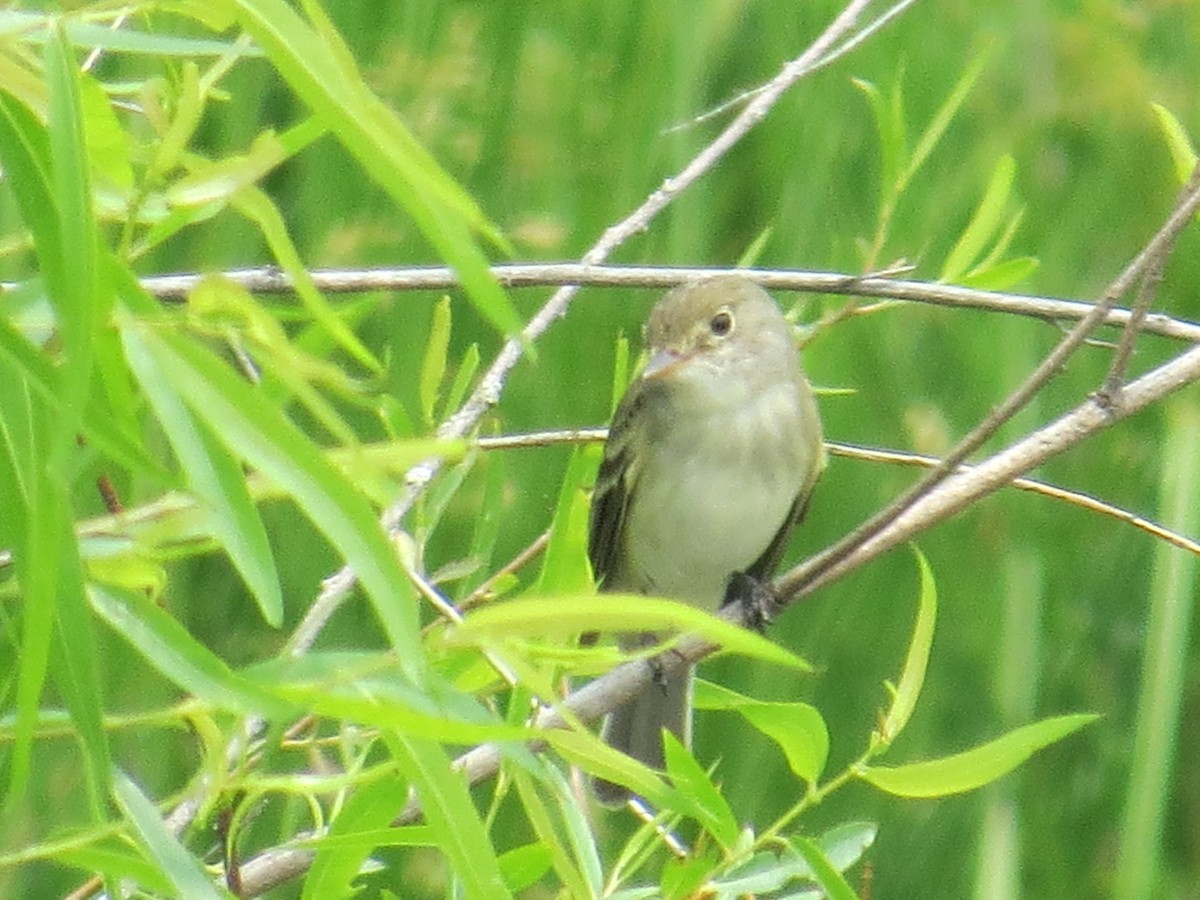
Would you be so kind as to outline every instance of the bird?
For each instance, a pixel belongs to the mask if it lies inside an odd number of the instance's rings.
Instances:
[[[649,360],[624,395],[614,414],[596,480],[589,520],[588,556],[601,592],[634,593],[674,599],[714,612],[725,603],[732,584],[748,579],[763,586],[776,568],[826,463],[822,431],[815,395],[801,368],[790,325],[768,293],[744,276],[717,276],[683,284],[666,293],[651,310],[643,332]],[[690,745],[692,667],[682,672],[663,674],[607,717],[600,736],[611,746],[656,769],[664,769],[663,728]],[[592,786],[599,801],[611,806],[629,800],[630,792],[622,785],[596,778]],[[634,632],[617,636],[624,650],[657,644],[662,635]]]

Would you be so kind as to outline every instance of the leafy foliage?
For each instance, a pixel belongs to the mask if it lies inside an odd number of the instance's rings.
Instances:
[[[304,872],[301,896],[350,896],[365,890],[476,896],[965,896],[970,885],[1023,878],[1028,895],[1085,896],[1113,882],[1121,897],[1152,895],[1200,873],[1193,846],[1159,838],[1164,822],[1187,818],[1194,775],[1170,767],[1196,740],[1186,723],[1187,620],[1196,574],[1171,550],[1066,509],[1001,497],[929,536],[909,639],[910,564],[888,557],[783,620],[769,640],[668,601],[594,594],[583,548],[595,447],[488,450],[477,436],[604,421],[628,381],[638,310],[587,296],[523,358],[477,435],[440,434],[530,308],[489,275],[489,252],[570,259],[709,140],[706,121],[666,133],[798,53],[832,3],[803,11],[704,3],[683,17],[666,5],[427,2],[394,5],[234,0],[0,13],[0,266],[8,280],[0,311],[0,895],[49,896],[77,887],[193,897],[251,893],[275,850]],[[974,7],[913,13],[805,85],[627,252],[651,262],[727,262],[871,270],[912,259],[920,277],[982,288],[1092,294],[1139,247],[1196,161],[1187,121],[1200,56],[1184,37],[1131,42],[1111,4],[1092,17],[1054,3],[1044,25],[1064,83],[1059,110],[1032,103],[1017,36],[981,53]],[[999,320],[990,328],[940,311],[821,298],[792,312],[812,324],[805,364],[828,390],[822,409],[830,436],[938,453],[996,403],[1050,343],[1043,325]],[[701,634],[724,648],[695,693],[702,712],[694,748],[668,740],[666,774],[619,756],[560,706],[565,683],[604,672],[622,658],[610,643],[578,647],[580,633],[643,628]],[[1054,474],[1195,531],[1194,417],[1181,405],[1101,440],[1088,460],[1056,464]],[[902,483],[891,471],[838,461],[823,483],[798,542],[811,551],[841,535]],[[322,294],[313,267],[413,260],[450,264],[464,287],[450,295]],[[191,267],[211,274],[245,263],[279,268],[295,286],[288,298],[252,294],[226,275],[209,274],[179,304],[149,295],[138,276]],[[1016,429],[1093,390],[1109,358],[1098,348],[1076,359]],[[645,818],[592,812],[572,766],[630,785],[652,805]],[[1194,318],[1197,254],[1184,248],[1169,272],[1164,301]],[[474,744],[498,755],[500,775],[474,787],[451,762]],[[1091,61],[1064,34],[1144,77],[1090,79]],[[1150,78],[1173,85],[1173,103],[1155,106],[1119,93]],[[1151,595],[1145,659],[1159,662],[1136,694],[1137,630]],[[1120,861],[1097,875],[1087,864],[1120,833]],[[534,704],[561,709],[565,728],[530,727]],[[1164,358],[1171,347],[1144,344],[1137,365]],[[1012,10],[993,13],[1012,35],[1026,34]],[[410,472],[431,459],[441,467],[428,485]],[[387,510],[398,497],[417,497],[402,521]],[[361,591],[331,611],[351,572]],[[1137,718],[1133,749],[1114,723]],[[913,798],[943,798],[931,817]]]

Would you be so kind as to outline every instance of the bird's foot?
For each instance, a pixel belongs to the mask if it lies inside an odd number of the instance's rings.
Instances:
[[[772,623],[780,607],[779,601],[770,583],[741,572],[736,572],[730,577],[726,590],[723,605],[740,602],[746,611],[746,622],[749,627],[761,633]]]

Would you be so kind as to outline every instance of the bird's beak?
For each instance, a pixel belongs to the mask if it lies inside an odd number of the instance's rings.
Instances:
[[[657,379],[669,376],[688,361],[691,357],[687,354],[682,354],[666,348],[655,350],[650,357],[642,373],[642,379]]]

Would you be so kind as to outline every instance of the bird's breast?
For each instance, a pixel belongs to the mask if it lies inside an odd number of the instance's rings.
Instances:
[[[624,537],[624,564],[620,580],[623,588],[677,598],[711,610],[720,606],[729,576],[752,565],[767,548],[785,520],[816,459],[804,432],[804,419],[793,385],[782,385],[742,403],[697,405],[690,410],[685,403],[670,411],[671,421],[648,449],[633,488]]]

